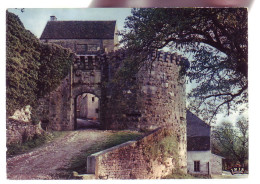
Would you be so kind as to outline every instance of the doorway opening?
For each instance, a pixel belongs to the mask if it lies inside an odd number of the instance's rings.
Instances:
[[[100,128],[100,124],[99,120],[100,114],[99,108],[100,104],[99,98],[95,95],[90,93],[84,93],[82,94],[77,96],[75,100],[75,121],[74,128],[75,130],[82,129],[98,129]]]

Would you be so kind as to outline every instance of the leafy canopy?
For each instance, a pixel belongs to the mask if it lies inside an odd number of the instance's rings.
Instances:
[[[140,55],[144,58],[152,51],[166,48],[177,49],[185,55],[191,54],[189,68],[185,73],[191,83],[196,83],[196,87],[188,95],[190,102],[190,108],[205,116],[204,120],[212,120],[215,115],[220,112],[228,112],[232,109],[236,109],[237,105],[243,104],[247,104],[247,96],[248,80],[247,75],[248,61],[247,57],[248,53],[247,32],[247,9],[243,8],[180,8],[162,9],[156,8],[154,9],[133,9],[131,16],[127,17],[125,24],[125,30],[121,34],[123,38],[121,42],[126,49],[136,57]],[[187,69],[187,67],[183,62],[183,67]],[[136,59],[134,62],[139,63]]]
[[[27,105],[37,106],[37,99],[47,94],[58,86],[61,80],[67,75],[71,65],[73,56],[70,51],[57,45],[50,45],[42,43],[29,31],[25,29],[18,16],[7,11],[7,17],[6,26],[7,24],[6,43],[7,50],[6,57],[6,88],[7,98],[6,102],[7,106],[7,114],[11,115],[15,110],[20,109]]]
[[[36,103],[38,87],[37,89],[38,72],[40,65],[39,61],[40,57],[40,53],[36,49],[39,45],[37,38],[30,32],[25,29],[22,23],[17,16],[11,13],[7,12],[7,39],[6,41],[7,51],[6,55],[7,59],[6,63],[7,77],[6,75],[7,99],[6,101],[7,105],[7,113],[13,113],[16,109],[21,108],[28,104],[32,105],[35,101]]]
[[[222,124],[215,129],[212,133],[212,138],[213,149],[226,158],[230,159],[236,162],[239,161],[242,166],[248,158],[248,120],[244,118],[242,118],[237,121],[235,127],[234,125],[228,122],[222,122]]]

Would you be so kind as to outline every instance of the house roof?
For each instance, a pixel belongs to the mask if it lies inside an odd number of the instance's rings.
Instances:
[[[186,115],[187,125],[187,136],[193,137],[198,136],[210,136],[210,129],[211,127],[202,120],[199,118],[194,114],[188,110],[187,111]]]
[[[187,137],[187,150],[190,151],[203,151],[210,150],[210,137],[208,136],[199,136],[195,137]]]
[[[225,157],[215,154],[212,153],[212,155],[216,156],[217,157],[221,157],[219,158],[225,159]]]
[[[48,21],[42,34],[40,38],[41,39],[114,39],[115,28],[116,26],[116,21]]]
[[[210,131],[211,127],[202,120],[196,116],[196,115],[191,112],[187,110],[186,116],[187,124],[187,150],[190,151],[203,151],[210,150]]]

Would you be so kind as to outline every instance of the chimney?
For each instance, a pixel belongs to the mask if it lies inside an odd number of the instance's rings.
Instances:
[[[50,16],[50,21],[57,21],[57,20],[56,16]]]

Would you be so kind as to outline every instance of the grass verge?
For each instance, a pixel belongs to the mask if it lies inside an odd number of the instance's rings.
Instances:
[[[79,155],[73,158],[72,158],[70,167],[67,170],[68,173],[72,173],[74,171],[79,172],[77,173],[82,174],[86,173],[86,163],[87,157],[94,153],[107,149],[112,147],[126,142],[132,140],[136,140],[142,137],[144,133],[129,131],[120,131],[115,133],[114,133],[108,137],[105,141],[99,142],[97,142],[94,144],[88,149],[83,152]]]
[[[180,172],[176,172],[178,173],[171,174],[167,176],[166,176],[162,179],[210,179],[210,176],[198,175],[193,175]]]
[[[7,145],[7,150],[6,155],[7,153],[7,158],[10,158],[14,156],[28,152],[34,149],[35,148],[39,147],[46,143],[64,135],[65,133],[66,132],[56,131],[58,132],[54,131],[56,132],[51,132],[45,133],[42,135],[35,135],[33,138],[22,143],[11,144]]]

